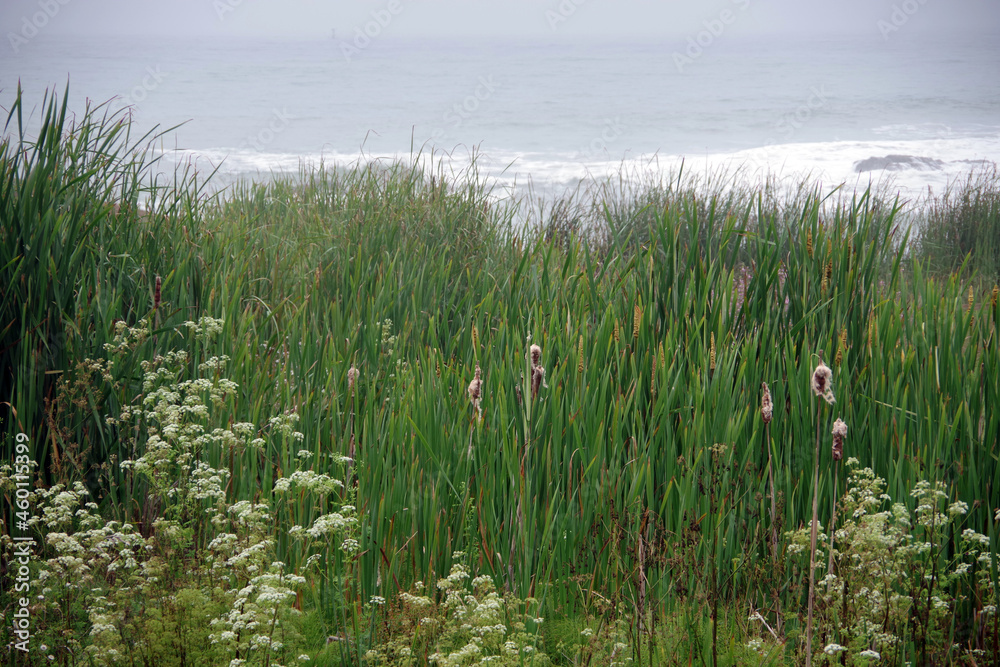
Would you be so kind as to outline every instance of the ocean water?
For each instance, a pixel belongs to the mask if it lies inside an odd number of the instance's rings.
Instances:
[[[885,39],[877,34],[837,40],[764,40],[722,35],[700,50],[681,39],[642,42],[404,41],[379,38],[362,49],[336,37],[315,41],[189,38],[39,37],[0,58],[0,104],[9,105],[19,80],[30,104],[39,105],[46,88],[61,91],[69,80],[71,106],[79,112],[87,99],[129,109],[137,129],[176,127],[157,144],[165,168],[192,161],[203,172],[218,167],[221,181],[292,171],[314,164],[350,164],[360,160],[433,159],[441,169],[461,173],[474,160],[479,175],[505,187],[527,187],[547,194],[575,186],[583,179],[625,173],[636,178],[668,177],[683,164],[686,171],[738,172],[748,178],[809,178],[827,186],[864,187],[870,182],[885,182],[908,197],[939,191],[978,165],[1000,162],[1000,39],[952,40]]]

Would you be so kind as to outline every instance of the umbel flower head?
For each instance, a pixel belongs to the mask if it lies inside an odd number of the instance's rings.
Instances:
[[[846,438],[848,427],[843,420],[838,418],[834,423],[832,430],[833,440],[832,449],[833,461],[840,461],[843,456],[843,445]]]
[[[832,386],[832,370],[822,362],[813,371],[811,384],[813,392],[817,397],[821,397],[831,405],[835,403],[835,399]]]
[[[767,383],[763,381],[762,386],[761,411],[761,416],[764,423],[767,424],[772,420],[773,408],[772,398]]]

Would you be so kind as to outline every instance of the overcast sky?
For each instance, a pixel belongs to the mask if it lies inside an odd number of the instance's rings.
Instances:
[[[212,35],[327,38],[333,28],[342,39],[389,9],[395,10],[390,31],[392,37],[591,37],[670,36],[690,34],[728,9],[747,13],[752,20],[740,20],[732,31],[748,34],[787,34],[807,37],[812,34],[848,33],[879,36],[879,21],[905,21],[910,36],[933,33],[1000,32],[1000,0],[1,0],[0,27],[4,36],[24,30],[26,20],[45,21],[46,34],[141,35]],[[47,11],[51,17],[38,14]]]

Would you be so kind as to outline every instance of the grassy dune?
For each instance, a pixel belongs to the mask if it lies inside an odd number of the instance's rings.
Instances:
[[[960,220],[988,235],[999,227],[996,180],[984,179],[938,202],[911,240],[898,203],[868,191],[851,196],[806,188],[782,197],[766,187],[716,187],[684,178],[644,188],[607,188],[581,208],[553,205],[533,227],[517,228],[516,202],[496,201],[476,179],[446,179],[403,164],[312,171],[207,197],[193,172],[155,184],[143,149],[153,137],[130,137],[128,123],[98,107],[72,122],[53,95],[37,142],[19,135],[22,101],[14,101],[0,153],[0,321],[3,547],[1,607],[19,609],[14,536],[32,536],[29,654],[19,651],[10,625],[1,630],[5,664],[111,665],[340,664],[806,664],[937,664],[998,664],[997,510],[1000,506],[1000,321],[994,275],[979,254],[944,265],[945,225]],[[30,509],[17,506],[17,445],[30,461]],[[834,404],[814,395],[811,378],[821,361],[832,369]],[[848,424],[843,461],[833,461],[831,428],[837,418]],[[814,594],[808,582],[815,492],[819,522]],[[761,413],[764,382],[774,407],[767,423]]]

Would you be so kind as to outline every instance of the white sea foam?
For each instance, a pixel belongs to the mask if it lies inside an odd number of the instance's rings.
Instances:
[[[689,174],[739,173],[743,181],[783,180],[790,182],[809,181],[826,188],[841,187],[844,191],[863,190],[875,184],[910,200],[943,192],[948,184],[964,178],[974,169],[1000,162],[1000,132],[992,134],[956,137],[938,134],[936,138],[798,143],[772,145],[734,152],[693,155],[648,154],[615,159],[567,153],[518,152],[509,150],[437,152],[380,154],[327,152],[320,154],[273,153],[221,148],[164,152],[167,165],[190,162],[203,172],[217,168],[223,184],[240,178],[259,179],[278,174],[292,174],[321,165],[341,167],[376,161],[386,163],[419,161],[426,168],[462,179],[474,164],[477,175],[504,191],[531,191],[546,196],[556,196],[585,182],[625,176],[643,183],[671,177],[682,169]]]

